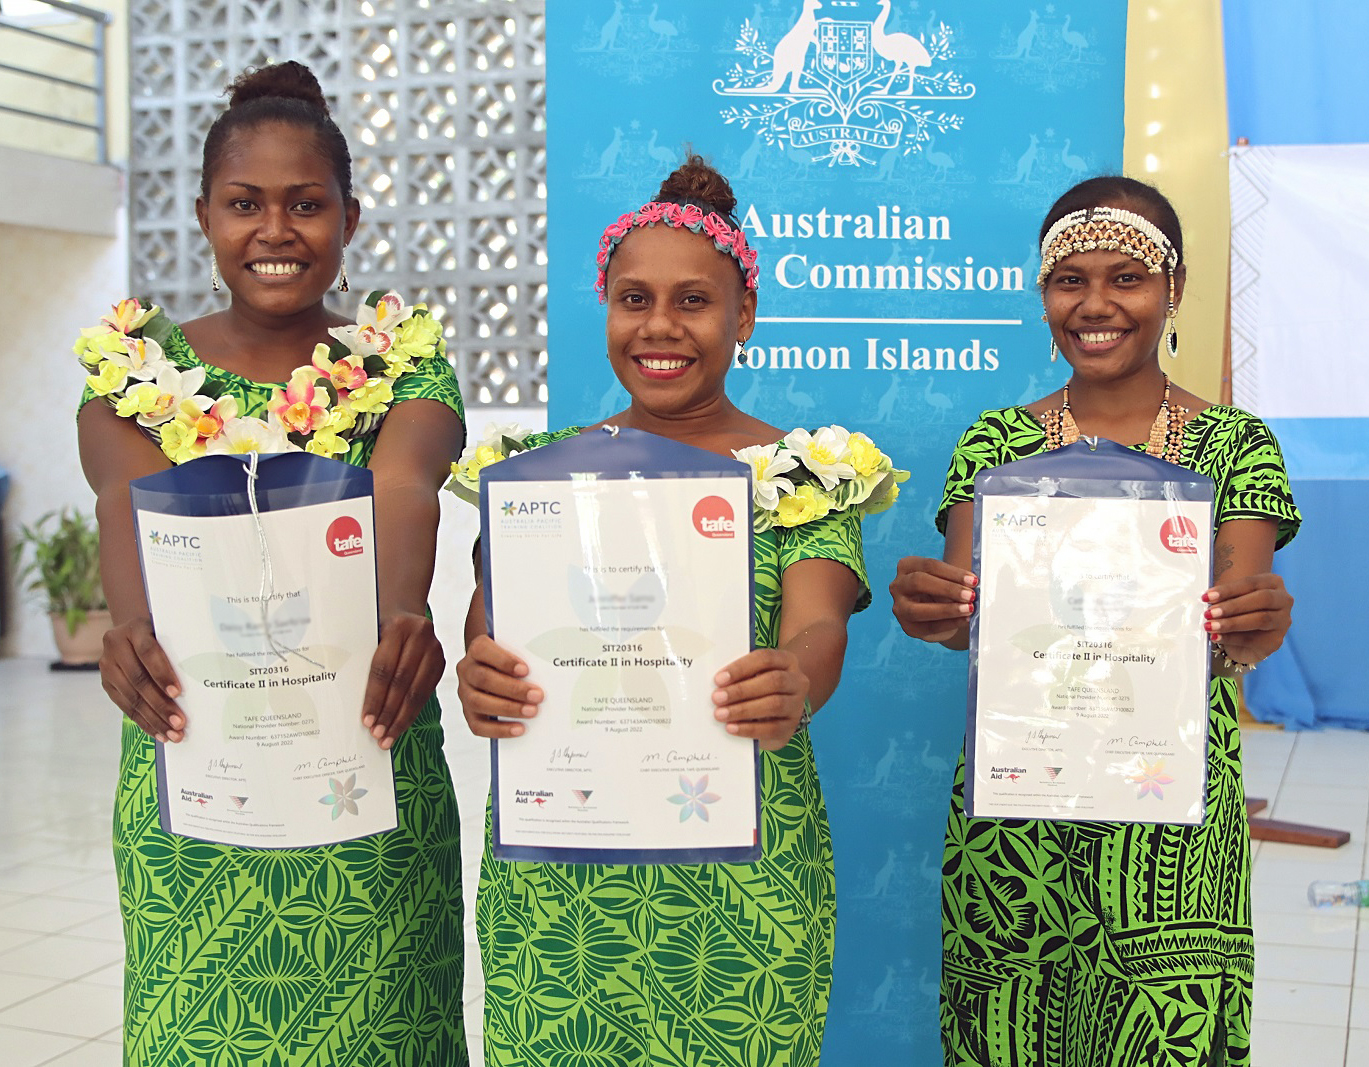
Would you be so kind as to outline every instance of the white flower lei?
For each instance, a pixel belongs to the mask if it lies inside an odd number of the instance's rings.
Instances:
[[[89,372],[86,383],[97,395],[104,396],[120,416],[133,418],[170,459],[178,464],[205,454],[304,451],[325,456],[345,455],[352,441],[374,430],[393,401],[393,384],[401,375],[414,371],[416,362],[445,353],[440,326],[422,303],[409,307],[397,293],[374,291],[360,302],[356,324],[328,329],[333,342],[316,346],[310,362],[293,370],[285,387],[274,389],[266,419],[239,415],[237,398],[218,386],[205,387],[205,367],[181,369],[165,356],[162,346],[174,328],[158,306],[144,308],[136,298],[122,301],[96,326],[83,330],[73,350]]]
[[[732,455],[753,468],[753,525],[757,534],[776,526],[791,528],[856,506],[862,515],[877,514],[892,506],[899,494],[898,484],[908,479],[910,472],[893,467],[892,461],[864,433],[853,433],[836,424],[813,431],[795,429],[780,442],[734,450]],[[463,500],[478,506],[481,471],[527,448],[530,433],[516,424],[490,424],[479,440],[468,443],[459,460],[452,464],[452,477],[445,487]]]

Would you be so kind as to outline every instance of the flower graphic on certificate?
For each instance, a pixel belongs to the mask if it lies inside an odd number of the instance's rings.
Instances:
[[[1157,799],[1163,799],[1163,787],[1174,783],[1175,779],[1164,773],[1165,760],[1162,758],[1151,761],[1138,759],[1139,769],[1128,776],[1129,781],[1138,785],[1137,798],[1140,799],[1152,793]]]
[[[679,781],[681,792],[667,797],[668,802],[681,806],[679,821],[684,822],[695,815],[702,821],[709,821],[707,805],[714,803],[721,799],[720,795],[707,791],[708,777],[706,774],[693,782],[688,777],[681,775]]]
[[[336,821],[344,811],[353,815],[359,814],[357,801],[368,793],[368,789],[356,787],[356,774],[351,774],[344,782],[334,778],[329,778],[330,792],[321,798],[318,803],[332,806],[331,819]]]

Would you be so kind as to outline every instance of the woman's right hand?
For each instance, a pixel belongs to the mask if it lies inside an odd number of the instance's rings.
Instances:
[[[141,729],[160,742],[179,742],[184,738],[185,716],[174,700],[182,693],[176,674],[153,632],[150,617],[142,614],[105,632],[99,665],[103,687],[113,702]]]
[[[523,724],[513,720],[535,717],[544,692],[527,680],[528,668],[525,663],[498,645],[487,635],[481,634],[472,639],[465,656],[457,665],[458,693],[469,729],[477,736],[498,739],[517,737],[524,732]]]
[[[944,643],[956,637],[966,625],[974,607],[978,580],[976,576],[955,565],[931,558],[913,556],[901,559],[898,564],[896,577],[890,585],[894,616],[909,636],[928,642]]]

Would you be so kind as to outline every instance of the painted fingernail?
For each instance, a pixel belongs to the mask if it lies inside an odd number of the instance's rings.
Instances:
[[[972,608],[970,604],[963,604],[958,606],[959,613],[963,615],[967,615],[971,612]]]
[[[1208,603],[1214,603],[1220,599],[1220,594],[1215,590],[1210,590],[1204,594],[1202,599]]]
[[[973,587],[977,586],[978,582],[977,576],[970,574],[965,577],[965,584]]]
[[[962,590],[960,594],[960,600],[967,602],[972,601],[975,595],[973,591],[968,589],[966,590]]]
[[[1221,617],[1223,613],[1222,608],[1211,608],[1205,612],[1205,617],[1209,619],[1215,619]]]

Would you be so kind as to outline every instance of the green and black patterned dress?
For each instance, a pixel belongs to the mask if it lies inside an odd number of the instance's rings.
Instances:
[[[434,696],[392,750],[398,814],[397,830],[335,845],[292,850],[261,850],[210,844],[162,832],[159,826],[154,741],[125,719],[114,819],[114,847],[126,946],[124,1041],[125,1067],[463,1067],[468,1062],[462,1017],[463,925],[459,823],[455,797],[445,758],[439,706]],[[263,417],[275,385],[259,384],[199,361],[177,328],[162,348],[176,367],[206,367],[206,381],[237,397],[241,415]],[[449,362],[433,356],[395,382],[394,402],[431,398],[463,413],[459,390]],[[376,441],[373,434],[352,442],[346,462],[366,466]]]
[[[966,818],[963,810],[964,756],[955,777],[943,866],[943,955],[941,1021],[947,1067],[1249,1067],[1254,942],[1251,927],[1249,838],[1244,805],[1236,685],[1230,678],[1211,681],[1206,820],[1200,827],[1160,825]],[[1191,418],[1184,432],[1182,465],[1211,477],[1216,485],[1215,525],[1235,519],[1276,519],[1280,547],[1292,539],[1299,523],[1277,441],[1260,420],[1233,407],[1211,406]],[[989,411],[965,432],[953,453],[939,523],[952,503],[971,500],[976,472],[1044,451],[1044,429],[1023,407]]]
[[[762,753],[763,859],[753,863],[666,866],[576,865],[499,861],[486,850],[477,902],[477,919],[486,984],[485,1051],[488,1067],[733,1067],[809,1067],[818,1063],[831,982],[836,906],[831,840],[809,733],[800,729],[782,751]],[[829,558],[850,567],[865,586],[857,611],[869,604],[858,514],[853,509],[796,527],[767,531],[754,539],[757,647],[775,647],[779,630],[782,572],[800,559]],[[530,439],[533,445],[571,436],[575,428]]]

